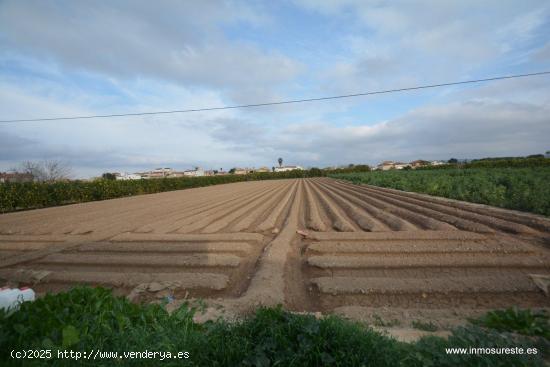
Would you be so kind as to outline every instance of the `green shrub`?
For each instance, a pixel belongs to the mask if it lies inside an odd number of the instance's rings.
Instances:
[[[417,168],[419,170],[430,170],[453,169],[485,168],[519,168],[542,167],[550,167],[550,158],[545,158],[541,155],[538,155],[530,157],[512,157],[492,158],[488,158],[473,160],[467,163],[452,163],[436,166],[428,166]]]
[[[514,307],[503,310],[499,310],[491,311],[482,317],[478,319],[471,320],[474,324],[502,331],[516,332],[521,334],[533,336],[541,336],[550,339],[550,323],[548,313],[545,311],[534,312],[528,309],[522,310]]]
[[[89,351],[93,349],[105,351],[188,351],[191,357],[183,364],[199,366],[266,366],[270,365],[293,366],[345,366],[354,365],[377,366],[393,366],[398,364],[409,347],[362,326],[334,317],[318,320],[313,316],[295,315],[284,311],[280,308],[259,308],[255,314],[240,321],[230,324],[221,320],[202,324],[193,323],[194,310],[185,304],[170,315],[159,305],[144,305],[132,304],[124,298],[114,297],[109,290],[98,288],[76,288],[68,292],[46,296],[34,302],[22,304],[20,310],[11,315],[0,313],[0,361],[10,362],[9,351],[13,349],[43,349],[60,350]],[[123,360],[116,363],[126,365],[156,365],[150,360]],[[94,361],[93,365],[112,365],[112,360]],[[162,365],[181,365],[181,360],[164,361]],[[62,360],[54,358],[51,362],[63,364]],[[75,361],[64,361],[68,365],[75,365]],[[27,360],[28,364],[41,362]]]
[[[485,366],[543,366],[542,352],[549,344],[543,340],[536,341],[516,335],[503,334],[473,326],[454,330],[448,340],[437,337],[426,337],[413,344],[400,343],[365,326],[334,316],[318,319],[311,315],[296,315],[279,308],[260,308],[253,314],[232,324],[220,319],[197,325],[193,320],[196,309],[185,304],[169,315],[161,305],[148,305],[134,304],[121,297],[114,297],[109,289],[78,287],[68,292],[45,296],[33,302],[23,303],[18,311],[11,314],[0,312],[0,365],[79,365],[98,366],[125,365],[148,366],[152,365],[227,366]],[[140,351],[189,352],[189,359],[181,360],[121,359],[79,360],[57,359],[57,350],[120,352]],[[535,355],[454,355],[446,353],[445,348],[471,347],[537,347],[540,351]],[[12,360],[9,352],[14,349],[50,349],[56,357],[49,360]]]
[[[548,350],[549,344],[544,340],[532,340],[527,338],[485,329],[470,325],[465,327],[460,327],[453,330],[451,335],[446,339],[433,336],[428,336],[421,339],[416,343],[414,356],[410,356],[404,365],[419,366],[447,367],[464,366],[496,366],[500,367],[509,366],[544,366],[544,353]],[[524,354],[459,354],[447,353],[447,348],[464,348],[468,351],[470,347],[475,348],[512,348],[517,347],[523,349]],[[536,354],[526,354],[527,348],[536,348]]]

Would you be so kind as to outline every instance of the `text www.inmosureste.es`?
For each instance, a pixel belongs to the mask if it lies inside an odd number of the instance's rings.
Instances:
[[[531,355],[538,355],[538,348],[507,347],[469,347],[467,348],[445,348],[446,354],[467,355]]]

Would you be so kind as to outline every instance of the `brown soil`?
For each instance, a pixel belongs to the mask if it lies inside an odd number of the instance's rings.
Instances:
[[[294,312],[336,313],[362,320],[372,320],[374,314],[397,319],[408,330],[411,320],[452,320],[449,325],[487,309],[518,305],[543,308],[550,306],[550,301],[530,275],[550,275],[550,219],[540,216],[377,187],[359,186],[326,178],[246,182],[0,215],[0,278],[6,283],[33,286],[40,294],[65,290],[76,284],[109,286],[133,299],[154,300],[168,293],[178,299],[171,307],[193,297],[206,298],[213,309],[222,304],[227,315],[243,314],[259,305],[283,305]]]

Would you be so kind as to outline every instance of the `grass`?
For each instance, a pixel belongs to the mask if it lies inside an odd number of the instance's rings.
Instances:
[[[435,337],[427,337],[414,344],[401,343],[360,324],[351,322],[334,316],[318,319],[313,316],[291,314],[279,308],[259,308],[256,313],[237,322],[229,323],[222,320],[200,324],[193,323],[194,308],[186,304],[169,315],[161,305],[146,305],[132,304],[124,298],[114,297],[108,289],[76,288],[68,292],[46,296],[34,302],[22,304],[20,310],[10,315],[5,313],[0,314],[0,364],[5,365],[73,365],[106,366],[114,364],[114,360],[79,361],[58,359],[46,360],[14,360],[9,358],[9,351],[27,349],[50,349],[56,354],[58,350],[89,351],[93,349],[105,351],[140,351],[189,352],[189,358],[184,361],[176,359],[167,360],[135,359],[116,360],[116,365],[147,366],[151,365],[228,366],[478,366],[543,366],[542,353],[526,356],[468,356],[446,355],[445,347],[494,346],[547,347],[543,338],[535,340],[526,337],[498,332],[473,325],[466,328],[456,329],[448,340]]]
[[[404,170],[376,171],[361,173],[332,174],[331,177],[347,180],[357,184],[365,184],[421,193],[454,199],[484,204],[550,216],[550,167],[545,165],[540,167],[514,168],[482,168],[426,170]]]

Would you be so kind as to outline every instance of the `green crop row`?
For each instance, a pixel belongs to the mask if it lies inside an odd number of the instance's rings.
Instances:
[[[518,168],[478,168],[443,170],[404,170],[376,171],[363,173],[336,174],[331,177],[347,180],[357,184],[366,184],[428,194],[437,196],[535,213],[550,216],[550,167],[546,166]]]

